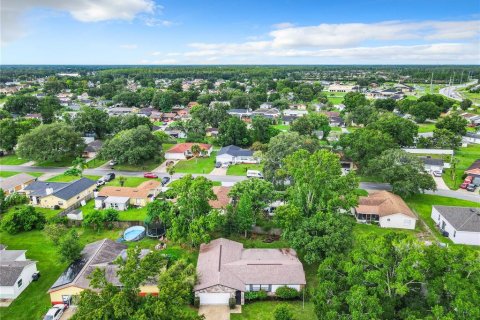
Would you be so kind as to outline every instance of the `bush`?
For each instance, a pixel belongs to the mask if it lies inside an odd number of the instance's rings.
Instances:
[[[84,218],[83,225],[87,227],[91,227],[95,230],[99,230],[103,228],[107,223],[109,228],[113,228],[113,222],[118,220],[119,212],[113,209],[107,209],[105,210],[96,210],[90,213]]]
[[[11,207],[17,205],[24,204],[28,202],[28,198],[25,196],[15,192],[5,197],[5,206],[7,207]]]
[[[236,299],[234,298],[229,298],[229,305],[230,309],[234,309],[236,306]]]
[[[268,296],[266,292],[267,291],[261,290],[259,291],[253,291],[245,292],[245,299],[253,301],[256,300],[265,300]]]
[[[194,300],[194,307],[198,308],[200,305],[200,299],[199,297],[195,297]]]
[[[31,206],[26,206],[6,214],[3,218],[1,225],[2,229],[11,234],[15,234],[22,231],[28,231],[38,229],[43,229],[46,222],[46,219],[43,213],[38,212]]]
[[[58,240],[58,248],[59,258],[61,262],[71,263],[81,258],[82,245],[80,244],[79,237],[75,230],[72,230]]]
[[[44,228],[44,232],[47,237],[56,245],[58,245],[61,238],[67,233],[67,228],[62,224],[49,223],[51,224],[47,224]]]
[[[280,304],[275,308],[274,315],[274,319],[277,320],[293,320],[295,319],[292,312],[290,307],[288,305],[284,304]]]
[[[284,286],[276,289],[276,297],[280,299],[287,300],[299,298],[300,292],[293,288],[287,287],[288,286]]]

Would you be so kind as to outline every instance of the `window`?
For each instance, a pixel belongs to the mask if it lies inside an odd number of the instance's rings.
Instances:
[[[251,291],[259,291],[260,289],[260,285],[251,285],[250,288]]]
[[[22,279],[19,279],[17,283],[17,287],[21,288],[19,287],[21,287],[23,283]]]
[[[403,221],[403,225],[406,226],[410,226],[411,222],[409,219],[404,219]]]
[[[64,202],[60,201],[59,200],[58,205],[63,205],[63,203]]]
[[[454,230],[453,237],[457,236],[456,235],[456,230]]]
[[[271,290],[271,285],[267,285],[264,284],[260,285],[250,285],[250,291],[258,291],[262,290],[268,292],[272,291]]]

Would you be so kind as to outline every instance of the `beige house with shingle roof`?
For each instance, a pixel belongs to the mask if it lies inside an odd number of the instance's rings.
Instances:
[[[366,197],[360,197],[358,206],[353,210],[358,222],[378,222],[381,227],[388,228],[415,229],[417,217],[410,209],[401,197],[387,191],[381,191],[377,192],[373,192]]]
[[[137,187],[126,187],[106,186],[101,189],[95,199],[95,209],[112,208],[122,211],[128,209],[128,206],[132,206],[143,207],[154,200],[154,198],[161,192],[161,182],[157,180],[150,180],[142,183]]]
[[[264,290],[272,296],[279,287],[287,286],[300,291],[306,283],[303,266],[293,249],[245,249],[241,243],[222,238],[201,245],[197,265],[198,283],[194,286],[195,296],[199,298],[201,305],[214,305],[229,304],[229,298],[235,298],[237,304],[244,304],[244,292]]]
[[[8,195],[16,192],[20,192],[29,184],[35,181],[36,179],[35,177],[25,173],[20,173],[13,176],[5,178],[0,178],[0,188],[4,190],[5,195]]]

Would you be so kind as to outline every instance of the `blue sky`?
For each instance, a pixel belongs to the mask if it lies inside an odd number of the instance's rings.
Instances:
[[[385,64],[478,64],[480,60],[480,1],[474,0],[399,1],[379,0],[360,1],[250,0],[227,0],[219,1],[197,0],[181,1],[125,0],[4,0],[2,4],[1,64]]]

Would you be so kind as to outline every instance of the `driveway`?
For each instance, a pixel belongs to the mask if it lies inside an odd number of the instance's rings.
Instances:
[[[71,318],[75,313],[76,311],[76,307],[74,306],[72,306],[66,310],[60,319],[61,320],[67,320]]]
[[[437,189],[440,190],[450,190],[446,184],[445,183],[442,177],[436,177],[432,175],[433,178],[436,184]]]
[[[167,173],[167,162],[172,162],[172,160],[166,160],[158,167],[153,170],[153,172],[158,173]],[[173,164],[171,165],[175,166],[178,162],[178,161],[173,160]]]
[[[201,305],[199,308],[198,314],[200,315],[204,315],[205,319],[206,320],[229,320],[230,318],[230,309],[228,305]]]
[[[215,168],[208,174],[212,175],[221,176],[226,176],[227,174],[227,168],[219,167],[221,168]]]

